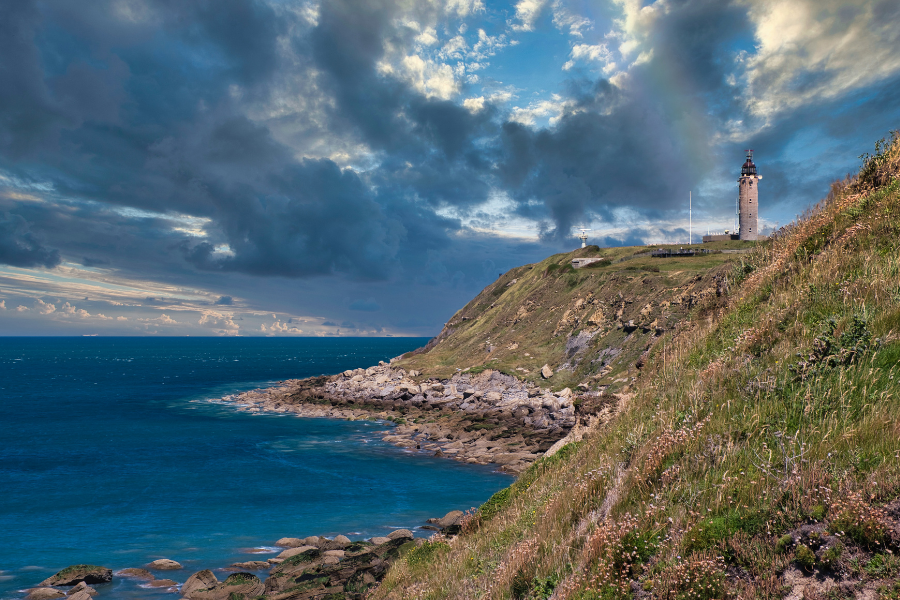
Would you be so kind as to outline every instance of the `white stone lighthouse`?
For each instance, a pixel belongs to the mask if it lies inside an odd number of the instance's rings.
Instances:
[[[753,150],[748,150],[746,161],[741,168],[741,176],[738,180],[739,188],[739,240],[759,240],[758,225],[758,188],[759,180],[763,178],[757,173],[757,169],[752,159]]]

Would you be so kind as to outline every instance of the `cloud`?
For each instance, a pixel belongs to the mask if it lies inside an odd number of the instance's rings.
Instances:
[[[0,310],[6,310],[5,300],[0,300]]]
[[[349,307],[352,311],[374,312],[380,310],[380,305],[372,298],[365,300],[357,300],[351,303]]]
[[[214,330],[219,333],[236,332],[241,328],[234,320],[232,315],[227,315],[214,311],[204,311],[199,319],[198,324],[202,327]]]
[[[321,326],[338,327],[337,323],[336,323],[329,321],[323,321]]]
[[[537,20],[543,10],[547,4],[547,0],[519,0],[515,6],[515,18],[517,22],[512,24],[513,31],[533,31]]]
[[[215,304],[218,305],[222,305],[229,306],[233,304],[233,298],[230,296],[221,296],[216,300]]]
[[[25,312],[29,311],[29,308],[23,305],[20,305],[16,307],[17,312]]]
[[[612,70],[608,67],[615,68],[615,64],[612,60],[612,54],[606,44],[591,45],[587,44],[576,44],[572,49],[570,56],[570,60],[563,65],[563,70],[569,70],[575,65],[577,61],[582,60],[604,63],[604,73]]]
[[[276,320],[274,324],[267,325],[264,323],[260,325],[260,331],[270,336],[277,335],[302,335],[303,330],[291,324]]]
[[[30,230],[28,223],[19,215],[6,213],[5,215],[0,215],[0,263],[18,267],[39,267],[54,268],[60,264],[61,258],[58,250],[46,248]]]
[[[43,301],[39,299],[36,299],[34,308],[39,314],[46,315],[56,312],[56,306],[52,304]]]

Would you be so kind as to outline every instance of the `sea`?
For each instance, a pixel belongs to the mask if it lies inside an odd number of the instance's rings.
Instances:
[[[393,423],[302,418],[291,415],[246,413],[219,398],[291,378],[301,378],[374,365],[426,344],[426,338],[242,338],[0,337],[0,598],[22,598],[24,591],[68,565],[87,563],[113,568],[142,567],[159,557],[180,561],[184,570],[156,573],[181,583],[192,573],[205,568],[220,569],[238,561],[266,560],[281,550],[273,546],[278,538],[344,534],[353,539],[368,538],[406,527],[422,537],[431,533],[420,528],[428,518],[477,506],[513,480],[489,466],[469,465],[391,446],[380,439]],[[101,598],[178,598],[170,592],[144,588],[142,582],[116,576],[112,583],[96,586]],[[215,571],[221,582],[228,572]]]

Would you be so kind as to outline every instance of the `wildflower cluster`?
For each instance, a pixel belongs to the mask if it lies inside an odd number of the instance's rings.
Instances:
[[[720,556],[697,555],[676,563],[664,570],[657,579],[654,586],[653,595],[656,599],[675,600],[707,600],[722,599],[726,597],[726,591],[724,565],[724,558]]]
[[[851,492],[834,499],[830,507],[831,519],[829,525],[831,532],[837,535],[844,535],[863,546],[870,548],[884,547],[887,536],[887,529],[885,524],[887,515],[883,508],[873,506],[860,492]]]
[[[666,431],[653,443],[648,452],[641,473],[641,479],[646,480],[656,473],[671,453],[696,439],[704,427],[709,421],[711,417],[707,417],[697,422],[692,426],[685,426],[676,431]]]

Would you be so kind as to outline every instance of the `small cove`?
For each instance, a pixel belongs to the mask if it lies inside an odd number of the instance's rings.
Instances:
[[[371,365],[422,345],[426,340],[413,339],[25,338],[5,338],[0,353],[0,390],[6,433],[0,444],[0,476],[5,483],[0,508],[4,542],[0,546],[0,598],[10,598],[70,563],[90,562],[115,568],[140,567],[158,557],[174,558],[186,566],[172,578],[181,581],[195,570],[271,556],[243,551],[272,544],[278,537],[345,534],[353,538],[371,537],[399,527],[413,528],[452,509],[478,505],[512,480],[490,467],[476,467],[404,451],[382,442],[379,435],[389,424],[299,418],[288,415],[251,415],[210,400],[289,377],[303,377]],[[134,584],[120,581],[100,592],[105,597],[128,597],[139,591]]]

